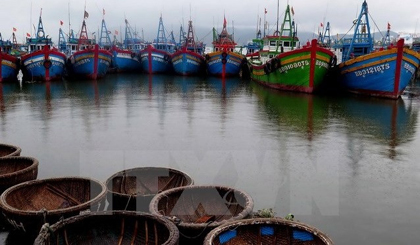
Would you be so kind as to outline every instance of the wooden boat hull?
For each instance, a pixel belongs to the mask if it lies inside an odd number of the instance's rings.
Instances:
[[[147,212],[149,211],[150,202],[155,195],[163,191],[176,187],[193,185],[193,179],[188,175],[178,170],[160,167],[143,167],[124,170],[116,173],[109,177],[106,182],[107,190],[107,199],[109,204],[108,209],[113,210],[127,210]]]
[[[140,60],[142,71],[149,74],[153,74],[160,73],[167,74],[172,72],[172,67],[170,53],[167,52],[162,50],[158,50],[150,45],[145,49],[141,51],[140,52]]]
[[[16,229],[31,234],[40,230],[41,226],[45,223],[53,224],[63,217],[65,218],[77,215],[82,211],[89,210],[97,211],[103,204],[106,193],[106,186],[101,182],[90,179],[78,177],[65,177],[63,178],[55,178],[29,181],[19,184],[13,186],[4,191],[0,198],[0,207],[7,221]]]
[[[112,64],[111,69],[116,71],[117,73],[134,72],[140,72],[141,70],[140,59],[137,53],[134,52],[130,50],[124,50],[114,47],[112,50]]]
[[[156,244],[173,245],[178,244],[179,236],[179,232],[176,226],[166,218],[161,218],[144,213],[124,211],[115,211],[111,212],[95,212],[78,215],[58,222],[50,227],[50,229],[42,229],[38,236],[35,240],[34,245],[48,245],[71,244]]]
[[[371,96],[382,97],[393,99],[397,99],[404,91],[409,82],[414,79],[418,68],[420,64],[420,54],[412,50],[403,47],[404,43],[403,39],[397,42],[397,47],[378,51],[345,61],[339,65],[339,82],[342,88],[349,92]]]
[[[186,187],[180,187],[161,192],[154,197],[150,204],[150,210],[151,214],[161,217],[165,216],[170,217],[175,217],[175,221],[180,232],[180,244],[202,244],[205,236],[211,230],[225,222],[229,221],[242,219],[251,214],[253,207],[253,200],[249,195],[241,191],[229,187],[219,186],[188,186]]]
[[[285,245],[289,244],[316,245],[334,245],[333,241],[325,234],[316,228],[300,222],[291,221],[280,218],[257,218],[253,219],[247,219],[234,221],[223,224],[213,230],[207,235],[203,244],[206,245],[231,245],[238,244],[245,245],[254,243],[248,243],[251,241],[257,241],[257,244]]]
[[[5,157],[15,156],[19,156],[21,152],[21,148],[17,146],[13,145],[5,144],[0,144],[0,158]]]
[[[27,181],[36,179],[38,174],[38,167],[39,163],[37,159],[31,157],[14,156],[8,157],[0,158],[0,193],[2,193],[8,188],[17,184]]]
[[[234,76],[238,76],[241,69],[242,64],[244,60],[245,56],[238,53],[227,51],[218,51],[216,52],[212,52],[206,55],[207,67],[207,71],[209,75],[224,77]]]
[[[24,55],[21,59],[23,78],[24,81],[42,81],[46,82],[56,80],[61,80],[64,74],[66,58],[65,54],[55,49],[51,49],[49,45],[45,45],[43,49]]]
[[[173,68],[176,74],[187,76],[190,75],[195,75],[202,74],[204,70],[204,68],[205,60],[203,56],[197,53],[187,50],[182,50],[175,52],[172,56],[172,62]]]
[[[6,53],[0,51],[0,82],[14,82],[18,80],[17,77],[19,70],[19,66],[20,60],[17,58],[13,56]]]
[[[112,54],[107,50],[99,49],[99,46],[97,44],[93,47],[95,48],[87,49],[75,52],[69,59],[69,72],[70,76],[77,78],[85,79],[94,80],[102,78],[106,75],[111,63],[112,58]]]
[[[252,80],[261,84],[275,89],[299,92],[312,93],[321,87],[330,68],[330,63],[334,54],[329,50],[318,46],[316,41],[314,38],[310,46],[279,54],[268,62],[261,65],[257,65],[250,63],[250,75]]]

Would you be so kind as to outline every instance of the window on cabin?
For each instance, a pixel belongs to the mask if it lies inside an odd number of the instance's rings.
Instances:
[[[277,41],[270,41],[270,46],[277,46]]]
[[[285,41],[284,43],[283,41],[283,46],[286,47],[290,47],[290,42],[289,41]]]

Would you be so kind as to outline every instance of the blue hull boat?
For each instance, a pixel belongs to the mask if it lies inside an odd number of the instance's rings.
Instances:
[[[114,46],[111,51],[112,51],[112,61],[113,67],[118,73],[129,72],[140,72],[141,70],[140,59],[138,55],[138,54],[131,50],[125,50],[118,48]]]
[[[0,51],[0,82],[17,81],[17,76],[19,69],[19,64],[20,60],[17,58],[13,56],[6,53],[4,53]]]
[[[213,52],[206,55],[207,65],[207,70],[210,75],[226,77],[229,76],[236,76],[239,74],[243,60],[244,56],[238,53],[227,51],[219,52]]]
[[[341,86],[346,90],[352,93],[395,99],[399,98],[410,81],[415,78],[416,73],[420,63],[420,54],[414,51],[404,47],[404,39],[398,40],[396,47],[391,45],[385,48],[375,49],[372,47],[374,42],[370,30],[367,4],[364,0],[358,19],[354,20],[355,30],[352,38],[343,40],[343,44],[342,48],[343,52],[342,61],[338,66],[339,72],[339,81]]]
[[[234,37],[227,32],[227,22],[225,17],[224,19],[223,28],[219,36],[216,32],[215,28],[213,28],[213,42],[214,51],[210,53],[205,56],[207,64],[207,70],[208,74],[216,76],[224,77],[231,76],[235,76],[239,75],[242,65],[245,60],[245,56],[235,51],[236,43],[233,38]]]
[[[55,49],[51,49],[49,45],[45,45],[42,50],[36,51],[32,53],[22,56],[21,62],[22,66],[23,79],[26,81],[46,81],[61,80],[64,74],[66,58],[65,54]]]
[[[87,49],[75,52],[70,58],[69,70],[70,76],[79,78],[95,80],[104,77],[107,73],[109,67],[111,63],[112,55],[108,50],[99,49],[99,45],[95,44],[94,48],[87,48]]]
[[[197,53],[185,49],[175,52],[172,56],[172,62],[175,73],[179,74],[180,75],[196,75],[202,73],[203,73],[205,61],[203,56]]]
[[[145,49],[141,51],[140,50],[141,67],[143,71],[149,74],[162,73],[170,73],[172,70],[172,66],[171,62],[170,53],[166,52],[167,51],[157,49],[155,48],[151,45],[150,45]]]

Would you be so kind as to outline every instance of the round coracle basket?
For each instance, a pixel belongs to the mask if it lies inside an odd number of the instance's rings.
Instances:
[[[171,245],[178,244],[179,236],[179,232],[176,226],[168,220],[145,213],[129,211],[107,211],[103,212],[88,212],[62,220],[51,226],[44,225],[39,234],[35,240],[34,245],[48,245],[71,244],[143,244],[166,245]]]
[[[109,210],[130,210],[135,211],[148,212],[150,202],[155,195],[161,192],[177,187],[188,186],[193,185],[193,179],[187,174],[178,170],[164,167],[140,167],[136,168],[128,169],[115,173],[106,180],[107,193],[107,199],[109,203]]]
[[[188,186],[186,187],[180,187],[168,190],[158,194],[153,198],[150,204],[150,213],[162,217],[172,220],[177,226],[180,232],[180,243],[190,243],[201,244],[207,233],[212,229],[228,221],[243,219],[247,217],[252,213],[253,207],[253,199],[246,193],[230,187],[222,186]]]
[[[0,158],[0,194],[4,192],[8,188],[17,184],[27,181],[36,179],[38,174],[38,167],[39,163],[37,159],[31,157],[15,156],[7,157]]]
[[[106,192],[106,186],[101,182],[93,179],[80,177],[63,177],[61,178],[55,178],[27,181],[13,186],[5,190],[0,197],[0,208],[8,222],[16,229],[26,232],[39,232],[39,230],[44,223],[52,224],[63,218],[78,215],[80,211],[90,210],[97,211],[103,208]]]
[[[281,218],[256,218],[250,219],[238,220],[226,223],[214,229],[208,233],[204,240],[204,245],[240,245],[261,244],[284,245],[294,244],[305,245],[333,245],[332,240],[325,234],[316,228],[300,222],[292,221]]]
[[[4,157],[15,156],[19,156],[21,153],[21,148],[17,146],[13,145],[5,144],[0,144],[0,158]]]

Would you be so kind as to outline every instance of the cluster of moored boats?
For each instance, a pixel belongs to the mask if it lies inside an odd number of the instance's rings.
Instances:
[[[38,167],[39,163],[34,157],[20,157],[21,149],[15,145],[0,144],[0,179],[1,195],[0,199],[1,225],[13,232],[17,232],[24,241],[16,241],[20,244],[24,243],[40,245],[61,244],[153,244],[200,244],[213,245],[252,244],[256,241],[260,244],[312,244],[333,245],[332,239],[316,228],[301,222],[293,221],[293,215],[289,215],[285,218],[275,217],[261,217],[267,214],[261,211],[259,216],[253,212],[253,199],[247,193],[228,186],[196,185],[189,175],[181,171],[164,167],[141,167],[119,171],[108,178],[105,182],[83,177],[66,177],[43,179],[37,179]]]
[[[213,51],[205,53],[204,43],[196,41],[191,20],[186,33],[181,26],[180,42],[176,42],[172,32],[168,38],[160,16],[157,38],[152,42],[146,42],[142,39],[133,38],[131,27],[126,19],[126,37],[123,44],[119,45],[111,41],[104,18],[102,22],[101,36],[98,43],[93,39],[88,38],[85,19],[89,16],[86,11],[79,38],[75,38],[71,31],[67,41],[61,29],[58,48],[52,48],[51,38],[46,37],[40,16],[36,37],[27,38],[28,53],[17,57],[10,54],[11,47],[3,45],[0,56],[1,64],[1,80],[15,80],[17,72],[21,68],[25,80],[32,81],[36,80],[45,81],[60,79],[64,76],[94,79],[103,77],[110,72],[127,72],[140,71],[151,74],[158,73],[186,75],[194,75],[205,74],[224,77],[241,75],[246,76],[259,83],[276,89],[312,93],[323,89],[327,81],[334,81],[333,85],[351,92],[395,99],[399,97],[411,80],[415,78],[420,64],[420,54],[404,45],[404,39],[400,39],[396,43],[386,42],[380,47],[375,46],[370,29],[367,2],[364,0],[358,19],[353,21],[354,35],[350,38],[345,37],[332,43],[329,34],[329,23],[327,23],[324,34],[320,33],[319,38],[302,45],[298,37],[292,9],[287,5],[281,29],[277,28],[273,35],[262,35],[259,29],[256,38],[246,46],[246,53],[239,49],[233,37],[227,30],[227,22],[225,17],[222,31],[218,34],[213,27]],[[388,36],[390,28],[388,24]]]

